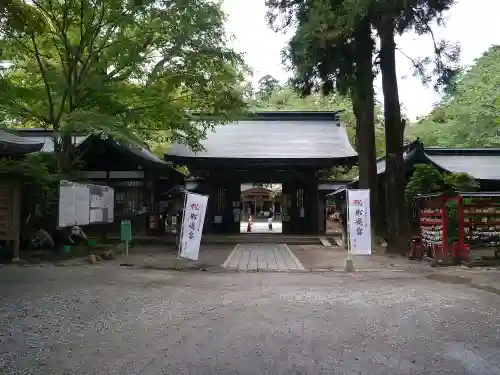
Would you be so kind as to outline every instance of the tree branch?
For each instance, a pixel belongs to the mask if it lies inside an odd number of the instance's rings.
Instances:
[[[422,63],[414,59],[408,55],[402,50],[400,48],[397,48],[395,49],[399,52],[411,62],[414,67],[418,72],[420,74],[423,76],[425,76],[425,71]]]
[[[54,119],[54,106],[51,89],[50,90],[50,85],[43,62],[41,60],[39,53],[37,44],[34,33],[32,33],[31,38],[33,45],[35,53],[35,57],[41,72],[42,77],[46,92],[49,105],[49,114],[51,123]]]

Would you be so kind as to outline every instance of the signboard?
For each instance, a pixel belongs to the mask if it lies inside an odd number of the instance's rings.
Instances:
[[[59,197],[58,228],[85,225],[96,223],[111,223],[114,219],[114,189],[106,186],[87,184],[81,184],[68,181],[61,181],[59,188]]]
[[[75,204],[75,197],[74,192],[72,186],[60,185],[59,190],[59,199],[58,222],[58,227],[65,227],[72,226],[76,225],[75,213],[76,209]]]
[[[350,254],[355,255],[371,255],[371,231],[370,208],[370,189],[349,189],[347,194],[348,204],[347,217],[348,215],[349,248]]]
[[[206,211],[208,200],[208,196],[201,195],[197,194],[187,193],[186,196],[180,236],[180,244],[179,255],[181,257],[193,260],[198,260],[199,251]]]
[[[120,224],[120,237],[121,241],[125,242],[129,242],[133,239],[132,238],[131,221],[129,220],[122,220]]]
[[[90,207],[89,220],[90,224],[95,223],[106,223],[113,222],[114,214],[114,190],[110,187],[98,185],[87,185],[89,190],[90,198]]]

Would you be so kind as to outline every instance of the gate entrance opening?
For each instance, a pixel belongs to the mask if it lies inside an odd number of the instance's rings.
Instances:
[[[325,212],[318,190],[318,180],[322,172],[338,165],[354,165],[358,156],[349,141],[345,127],[339,120],[337,112],[260,112],[232,123],[216,126],[201,143],[204,150],[200,152],[193,152],[183,144],[173,144],[170,153],[165,155],[165,160],[170,161],[179,166],[187,166],[191,175],[197,179],[196,192],[209,195],[209,200],[204,229],[204,233],[241,234],[241,219],[252,209],[251,205],[242,205],[242,185],[263,181],[281,184],[281,201],[279,205],[283,234],[311,234],[324,233]],[[265,213],[264,207],[254,203],[252,212],[258,214]]]
[[[249,183],[245,184],[241,184],[241,202],[240,233],[282,233],[282,184],[274,183]]]

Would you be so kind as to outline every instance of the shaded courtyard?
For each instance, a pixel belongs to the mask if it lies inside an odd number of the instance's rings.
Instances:
[[[7,266],[0,269],[0,374],[255,374],[259,373],[420,374],[500,374],[499,342],[500,300],[497,294],[458,283],[445,283],[426,278],[419,273],[385,271],[360,273],[279,273],[232,273],[172,272],[122,268],[111,263],[96,266],[55,267],[48,265],[27,268]]]

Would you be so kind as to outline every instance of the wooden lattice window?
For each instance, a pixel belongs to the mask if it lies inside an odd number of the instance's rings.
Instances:
[[[218,213],[222,213],[224,210],[226,206],[226,204],[227,190],[224,188],[219,188],[218,187],[217,192],[216,209]]]

